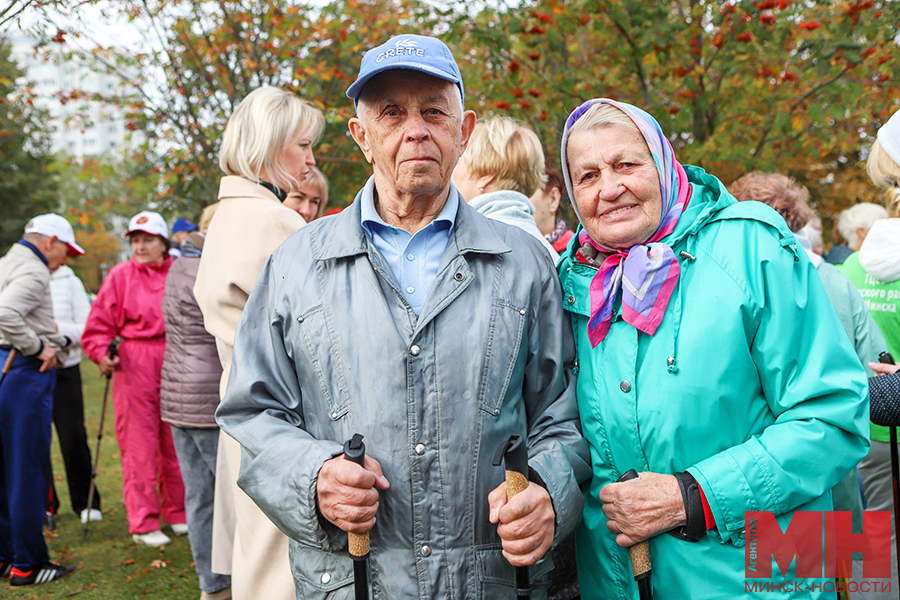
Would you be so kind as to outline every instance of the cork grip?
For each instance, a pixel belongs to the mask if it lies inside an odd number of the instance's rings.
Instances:
[[[649,542],[645,540],[629,548],[629,552],[632,564],[633,575],[636,579],[643,575],[651,570],[651,565],[649,547]]]
[[[515,471],[505,470],[506,476],[507,492],[507,500],[513,499],[513,497],[527,488],[529,484],[528,479],[521,473]]]
[[[368,533],[364,534],[359,534],[351,532],[348,532],[348,543],[350,556],[364,557],[370,552],[369,541],[369,537]]]

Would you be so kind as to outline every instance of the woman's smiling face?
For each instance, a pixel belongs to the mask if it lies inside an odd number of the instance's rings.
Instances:
[[[624,249],[646,242],[658,229],[662,216],[662,200],[658,172],[646,142],[637,130],[618,124],[610,124],[572,133],[567,144],[568,165],[576,204],[581,215],[584,228],[594,241],[611,248]]]

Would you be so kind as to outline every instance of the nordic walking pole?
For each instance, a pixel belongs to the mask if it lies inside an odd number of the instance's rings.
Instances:
[[[513,497],[527,488],[529,484],[528,477],[528,462],[527,449],[521,435],[511,435],[507,440],[500,444],[493,458],[493,466],[500,466],[505,460],[505,468],[507,501],[510,501]],[[516,584],[515,590],[516,598],[525,599],[530,598],[531,590],[529,575],[527,566],[517,566],[515,570]]]
[[[84,537],[87,537],[90,520],[90,512],[93,507],[93,501],[95,493],[95,483],[99,461],[101,442],[103,435],[108,396],[112,374],[106,376],[105,390],[102,403],[100,420],[96,447],[89,491],[86,516],[84,520]],[[117,355],[119,341],[114,339],[111,342],[108,348],[108,354],[111,359],[115,359]]]
[[[2,375],[0,375],[0,385],[3,382],[8,372],[10,371],[17,354],[17,350],[13,347],[10,351],[2,369]]]
[[[348,545],[354,568],[354,578],[355,600],[368,600],[367,567],[370,547],[368,533],[360,534],[348,532]],[[354,462],[364,468],[365,456],[365,447],[362,434],[355,433],[352,438],[345,443],[343,449],[345,458]]]
[[[638,587],[640,600],[651,600],[651,565],[648,539],[630,547],[629,550],[632,566],[633,575]],[[638,478],[638,474],[635,469],[630,469],[619,478],[616,483],[632,480]]]
[[[897,428],[896,426],[889,426],[893,499],[894,503],[893,510],[894,531],[896,558],[898,572],[900,572],[900,460],[898,460],[898,452],[897,445],[898,441]],[[896,364],[890,352],[885,351],[879,354],[879,362],[886,364]]]

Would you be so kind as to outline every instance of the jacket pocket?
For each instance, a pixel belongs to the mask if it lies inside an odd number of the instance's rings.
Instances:
[[[305,312],[291,324],[291,329],[296,328],[297,333],[291,336],[295,349],[301,351],[308,357],[308,361],[298,361],[293,356],[296,366],[305,366],[310,372],[297,372],[302,387],[316,386],[316,393],[325,401],[331,420],[338,420],[348,412],[348,388],[346,384],[342,352],[336,342],[336,335],[328,313],[320,304]]]
[[[347,555],[341,555],[294,543],[290,543],[290,558],[298,599],[307,600],[351,600],[354,596],[353,560]]]
[[[527,312],[525,308],[515,306],[505,301],[495,300],[492,309],[485,352],[484,367],[480,388],[479,400],[481,409],[494,416],[498,416],[512,379],[522,347],[522,339]]]
[[[514,598],[516,582],[515,569],[502,555],[502,546],[497,544],[476,547],[476,563],[479,582],[478,599]],[[546,598],[546,584],[553,566],[549,551],[543,558],[534,565],[527,568],[532,588],[532,599]]]

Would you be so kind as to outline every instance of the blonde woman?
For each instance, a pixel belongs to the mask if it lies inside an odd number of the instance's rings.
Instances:
[[[287,207],[301,215],[304,219],[308,223],[324,215],[328,199],[329,184],[325,175],[317,167],[312,166],[308,177],[301,184],[298,190],[291,192],[283,203]]]
[[[523,229],[541,241],[554,261],[558,259],[557,253],[538,228],[534,218],[535,208],[529,198],[546,182],[544,153],[536,134],[524,123],[505,117],[493,117],[483,122],[476,123],[468,145],[452,174],[452,181],[467,203],[483,215]]]
[[[219,394],[224,394],[230,372],[235,332],[245,304],[258,274],[272,251],[305,223],[301,215],[281,204],[290,192],[299,189],[315,162],[311,148],[324,130],[324,114],[290,92],[272,87],[263,87],[249,94],[240,104],[228,122],[220,152],[220,165],[225,174],[220,184],[219,206],[210,224],[193,291],[203,315],[205,328],[215,337],[223,370]],[[220,435],[217,461],[216,494],[212,549],[212,572],[232,575],[232,596],[236,599],[294,600],[295,594],[288,560],[287,539],[236,485],[240,459],[240,446],[226,435]]]

